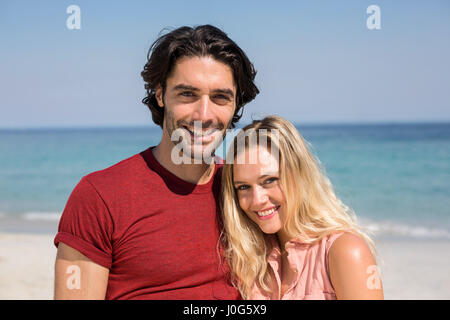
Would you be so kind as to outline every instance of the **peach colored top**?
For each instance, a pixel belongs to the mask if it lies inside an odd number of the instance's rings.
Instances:
[[[286,243],[285,247],[288,254],[288,261],[291,268],[295,271],[295,275],[291,281],[288,281],[288,287],[283,296],[281,298],[281,254],[277,239],[275,235],[268,236],[269,254],[268,262],[272,270],[272,283],[269,284],[273,292],[268,293],[263,290],[256,284],[252,290],[252,295],[251,299],[260,300],[330,300],[337,299],[329,277],[328,262],[328,252],[333,242],[344,232],[339,232],[324,237],[314,244],[306,244],[294,239]],[[274,280],[273,275],[276,275]]]

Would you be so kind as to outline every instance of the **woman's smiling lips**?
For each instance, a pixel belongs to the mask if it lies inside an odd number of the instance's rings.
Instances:
[[[275,215],[278,211],[280,207],[281,206],[273,206],[273,207],[258,211],[253,211],[257,216],[259,219],[264,220],[269,219]]]

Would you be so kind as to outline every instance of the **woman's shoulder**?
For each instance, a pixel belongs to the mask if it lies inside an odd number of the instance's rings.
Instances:
[[[330,259],[334,256],[351,256],[355,257],[367,250],[370,252],[370,249],[366,241],[362,236],[357,234],[353,232],[338,232],[328,236],[327,245],[329,252]]]
[[[338,234],[334,234],[329,237],[334,241],[328,241],[327,246],[327,257],[328,262],[327,267],[334,266],[334,270],[341,270],[345,273],[347,269],[353,267],[357,269],[361,268],[365,268],[369,265],[375,264],[375,260],[371,250],[367,242],[361,235],[351,232],[343,232]]]
[[[334,289],[338,298],[345,299],[382,299],[383,295],[381,283],[381,280],[375,258],[368,244],[363,236],[349,232],[345,232],[336,238],[329,251],[328,256],[328,273]]]
[[[300,239],[296,239],[291,241],[297,244],[297,248],[303,251],[310,251],[312,250],[325,253],[325,257],[331,258],[334,257],[355,256],[362,252],[366,251],[371,252],[366,240],[360,235],[349,231],[337,231],[321,237],[312,243],[308,244]]]

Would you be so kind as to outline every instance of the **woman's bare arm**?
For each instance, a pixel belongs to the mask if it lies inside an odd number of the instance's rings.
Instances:
[[[54,300],[87,300],[92,299],[97,300],[101,300],[105,299],[106,292],[109,274],[109,269],[106,268],[92,261],[78,251],[60,241],[58,248],[55,265]]]
[[[329,265],[330,277],[337,299],[354,300],[384,299],[381,279],[376,264],[376,262],[365,240],[360,237],[350,233],[345,233],[335,240],[329,251]]]

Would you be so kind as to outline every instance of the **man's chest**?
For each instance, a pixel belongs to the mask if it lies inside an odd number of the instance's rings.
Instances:
[[[218,254],[217,248],[219,233],[217,207],[213,197],[206,195],[199,195],[195,197],[174,197],[153,201],[147,205],[135,205],[132,212],[129,212],[129,219],[123,219],[120,232],[116,231],[113,243],[113,263],[111,272],[122,274],[131,274],[135,277],[143,277],[155,280],[154,285],[184,278],[188,275],[192,276],[209,268],[217,268]]]

